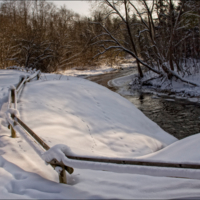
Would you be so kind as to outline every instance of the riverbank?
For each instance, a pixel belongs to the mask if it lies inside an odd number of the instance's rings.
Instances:
[[[135,61],[131,58],[129,58],[127,62],[124,61],[123,63],[121,60],[120,64],[116,64],[111,66],[109,66],[106,64],[102,64],[98,67],[89,66],[87,67],[76,67],[66,70],[64,70],[58,71],[58,75],[59,74],[67,76],[71,76],[84,78],[88,78],[88,77],[100,75],[110,73],[115,72],[120,70],[133,68],[134,62]]]
[[[104,86],[113,91],[118,93],[135,105],[139,109],[149,118],[156,123],[163,129],[167,132],[180,139],[193,135],[200,132],[200,123],[199,119],[200,115],[200,105],[199,101],[194,102],[195,98],[188,99],[185,97],[176,97],[162,93],[144,93],[141,91],[131,91],[129,84],[132,80],[133,73],[137,73],[136,67],[130,69],[118,70],[117,72],[107,73],[107,74],[89,77],[86,79],[88,79]]]
[[[200,87],[195,87],[188,84],[182,82],[178,82],[174,80],[171,82],[169,87],[166,87],[166,82],[163,86],[162,83],[157,80],[153,80],[143,85],[140,84],[136,82],[137,76],[137,72],[136,67],[134,71],[135,72],[129,74],[129,75],[113,79],[108,82],[109,87],[113,87],[117,88],[117,92],[121,94],[123,96],[130,95],[134,95],[137,93],[153,94],[154,98],[161,97],[167,98],[172,101],[175,99],[187,100],[188,101],[196,103],[200,103]],[[198,74],[190,78],[190,79],[194,79],[198,85],[199,83],[200,85],[200,74]],[[145,82],[145,79],[149,78],[149,76],[145,77],[142,82]]]

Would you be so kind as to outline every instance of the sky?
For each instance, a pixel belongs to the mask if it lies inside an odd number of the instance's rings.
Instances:
[[[77,1],[79,0],[65,0],[61,1],[54,1],[55,4],[59,7],[63,5],[66,5],[67,8],[73,10],[73,11],[78,13],[78,14],[87,16],[89,15],[90,3],[89,1],[83,0]]]

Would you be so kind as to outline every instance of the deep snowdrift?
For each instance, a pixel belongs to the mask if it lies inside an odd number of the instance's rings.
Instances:
[[[40,137],[44,139],[49,146],[57,144],[64,144],[73,149],[73,147],[80,148],[79,154],[83,153],[82,148],[87,156],[96,154],[107,155],[117,157],[131,157],[143,155],[154,152],[176,141],[174,137],[165,132],[156,124],[150,120],[130,102],[119,95],[102,86],[83,79],[72,77],[68,78],[64,77],[60,80],[52,80],[56,78],[52,75],[46,75],[47,81],[36,81],[27,84],[24,90],[19,104],[18,105],[22,120],[32,128]]]
[[[181,155],[186,155],[185,160],[194,153],[192,160],[198,160],[198,148],[194,148],[199,144],[199,135],[191,137],[182,141],[178,141],[158,127],[157,125],[147,118],[129,102],[120,96],[98,85],[82,79],[62,76],[60,81],[60,76],[43,74],[43,80],[28,83],[23,91],[18,103],[21,118],[41,137],[51,146],[58,144],[64,144],[68,146],[76,153],[80,155],[121,157],[125,157],[142,159],[146,156],[149,159],[154,157],[160,160],[181,158]],[[96,171],[89,169],[81,169],[75,168],[75,172],[71,175],[68,175],[68,185],[63,185],[58,183],[58,175],[49,165],[47,166],[40,156],[34,150],[30,145],[31,138],[18,131],[18,138],[10,138],[10,131],[6,126],[5,114],[7,107],[6,101],[7,95],[7,90],[11,84],[15,84],[22,73],[11,70],[7,71],[1,69],[0,73],[4,78],[0,80],[0,85],[1,89],[0,94],[0,122],[0,198],[5,199],[17,198],[58,199],[98,199],[102,198],[145,199],[182,198],[199,197],[200,181],[195,180],[135,175],[128,167],[123,167],[119,170],[114,172],[100,171]],[[166,145],[170,145],[159,152],[154,152]],[[188,149],[192,149],[189,153]]]
[[[188,137],[181,140],[177,141],[161,150],[159,152],[155,152],[151,154],[136,158],[139,160],[143,160],[158,161],[169,163],[171,162],[172,163],[174,162],[179,163],[177,162],[188,164],[200,164],[200,154],[199,156],[200,148],[199,144],[200,142],[200,133]]]

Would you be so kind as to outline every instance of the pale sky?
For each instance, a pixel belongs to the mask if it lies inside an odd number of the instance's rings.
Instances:
[[[79,13],[78,14],[87,16],[89,15],[89,11],[90,5],[89,1],[83,0],[65,0],[61,1],[52,1],[59,7],[63,5],[66,5],[67,8],[74,11],[75,12]]]

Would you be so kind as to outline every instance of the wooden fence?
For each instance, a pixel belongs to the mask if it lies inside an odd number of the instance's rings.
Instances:
[[[66,155],[67,158],[73,160],[92,162],[99,163],[109,163],[121,165],[130,165],[141,166],[169,168],[188,169],[200,169],[200,165],[198,164],[193,164],[175,163],[153,162],[147,161],[129,160],[105,159],[107,158],[100,159],[102,158],[93,158],[78,156],[72,156]],[[11,130],[11,137],[15,138],[16,136],[15,125],[19,125],[41,145],[44,149],[45,150],[49,150],[50,148],[43,140],[20,119],[15,115],[17,114],[11,114],[11,118],[13,119],[13,123],[10,123],[9,127]],[[26,82],[30,81],[35,78],[39,79],[40,75],[40,71],[38,71],[29,77],[24,78],[26,77],[21,78],[19,82],[16,87],[17,88],[11,88],[11,89],[9,93],[8,108],[12,108],[12,105],[16,110],[17,108],[17,96],[19,92],[26,83]],[[73,168],[65,165],[61,162],[59,162],[55,159],[54,159],[48,163],[54,168],[58,166],[62,168],[62,170],[59,176],[60,183],[67,183],[66,175],[66,171],[70,174],[72,174],[74,170]],[[177,178],[185,178],[183,177],[178,175]],[[184,177],[187,178],[189,177]]]

